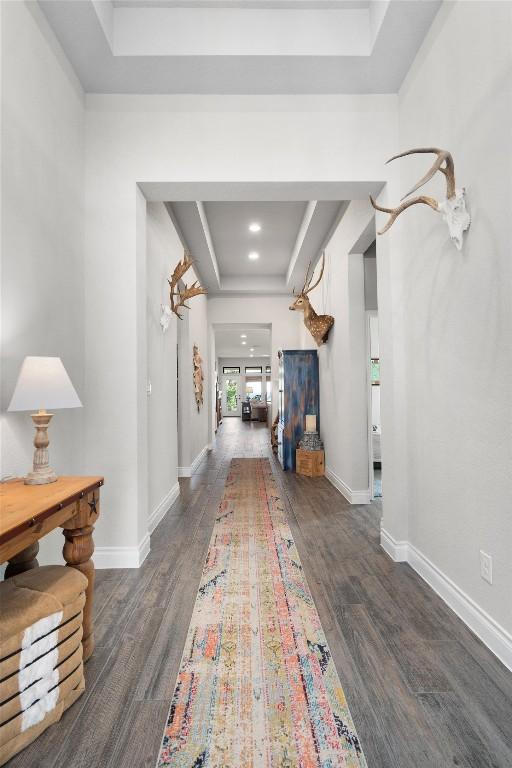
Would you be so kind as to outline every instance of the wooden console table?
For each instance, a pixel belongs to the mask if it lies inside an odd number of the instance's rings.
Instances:
[[[8,562],[5,574],[7,578],[38,566],[37,555],[39,548],[38,540],[56,528],[61,526],[64,536],[63,557],[67,564],[81,571],[88,579],[83,617],[83,656],[86,661],[92,653],[94,646],[92,607],[95,571],[92,557],[94,546],[92,536],[95,522],[99,515],[99,489],[104,483],[103,477],[59,477],[56,482],[45,485],[25,485],[22,479],[10,481],[0,484],[0,563]]]

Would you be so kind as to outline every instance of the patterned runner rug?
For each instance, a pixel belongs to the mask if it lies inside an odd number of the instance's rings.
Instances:
[[[268,459],[233,459],[212,535],[165,730],[157,767],[210,768],[338,768],[362,768],[366,765],[342,688],[305,578]]]

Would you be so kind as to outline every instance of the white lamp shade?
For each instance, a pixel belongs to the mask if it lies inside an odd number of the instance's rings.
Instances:
[[[23,411],[46,410],[81,407],[82,405],[60,358],[54,357],[26,356],[22,365],[8,411]]]

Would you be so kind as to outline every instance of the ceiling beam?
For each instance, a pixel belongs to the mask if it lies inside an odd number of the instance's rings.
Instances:
[[[216,283],[215,287],[220,287],[220,276],[218,264],[213,243],[204,205],[202,201],[196,201],[196,204],[204,235],[208,249],[212,267],[216,278]]]
[[[314,266],[322,250],[331,237],[348,206],[348,202],[322,200],[324,201],[311,201],[316,203],[313,207],[310,203],[307,210],[297,238],[296,247],[290,263],[286,279],[287,290],[290,294],[294,288],[303,285],[309,262]]]
[[[286,283],[289,284],[297,263],[297,259],[303,245],[306,234],[314,214],[317,204],[317,200],[312,200],[307,203],[302,222],[301,222],[294,247],[291,255],[286,277]]]

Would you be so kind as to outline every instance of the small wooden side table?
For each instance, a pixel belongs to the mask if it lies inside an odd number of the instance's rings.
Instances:
[[[296,473],[306,476],[313,477],[323,476],[325,472],[325,464],[324,451],[322,450],[311,451],[298,448],[296,451]]]
[[[92,535],[95,523],[99,515],[99,490],[104,482],[103,477],[59,477],[56,482],[45,485],[25,485],[22,479],[10,481],[0,484],[0,563],[8,562],[5,574],[7,578],[38,566],[37,555],[39,548],[38,541],[55,528],[62,527],[64,537],[63,556],[67,565],[81,571],[88,579],[83,617],[83,657],[85,662],[91,655],[94,647],[94,638],[92,608],[95,572],[92,557],[94,546]]]

